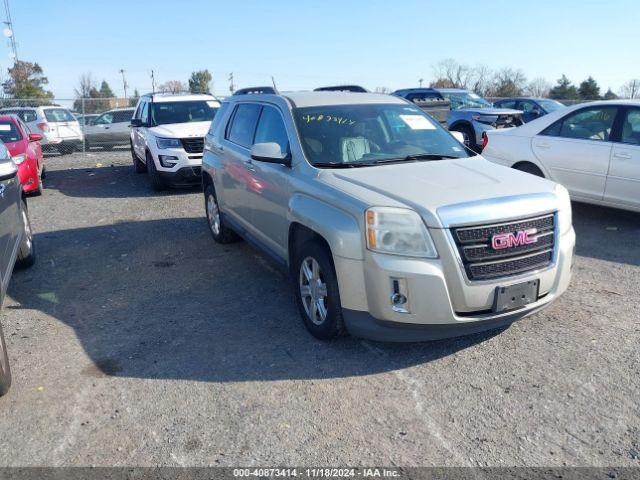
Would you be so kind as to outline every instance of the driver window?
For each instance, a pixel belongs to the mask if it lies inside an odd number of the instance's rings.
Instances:
[[[98,117],[94,123],[94,125],[100,125],[111,124],[113,121],[113,117],[114,119],[113,113],[105,113]]]
[[[563,121],[560,129],[559,136],[567,138],[583,139],[601,141],[609,141],[610,135],[617,110],[615,107],[594,107],[581,110],[566,117]]]

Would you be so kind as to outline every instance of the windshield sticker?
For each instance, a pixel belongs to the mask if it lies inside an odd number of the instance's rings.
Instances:
[[[356,121],[340,116],[326,115],[322,114],[314,115],[310,114],[302,115],[302,119],[308,124],[313,122],[334,123],[338,125],[346,125],[351,126],[356,124]]]
[[[11,125],[7,124],[1,124],[0,127],[0,131],[11,131]]]
[[[218,106],[218,102],[214,101],[206,101],[207,105],[212,108],[217,108]]]
[[[463,150],[459,147],[454,147],[456,146],[452,147],[452,150],[458,152],[462,151]]]
[[[412,130],[435,130],[436,128],[427,118],[421,115],[398,115]]]

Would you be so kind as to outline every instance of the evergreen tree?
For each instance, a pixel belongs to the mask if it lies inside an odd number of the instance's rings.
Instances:
[[[189,91],[193,93],[209,93],[210,89],[210,84],[212,80],[212,76],[210,72],[206,70],[194,71],[188,81],[189,85]]]
[[[618,96],[612,91],[610,87],[609,88],[602,98],[605,100],[613,100],[618,98]]]
[[[600,88],[597,83],[593,77],[589,76],[586,80],[581,83],[578,90],[578,93],[581,99],[590,100],[595,100],[600,99]]]
[[[115,96],[114,92],[111,89],[108,83],[104,80],[103,79],[99,92],[100,92],[100,96],[104,98],[114,98]]]
[[[551,89],[549,93],[549,97],[553,99],[565,99],[569,100],[578,98],[578,92],[575,86],[571,84],[570,80],[563,74],[561,78],[557,81],[557,85]]]

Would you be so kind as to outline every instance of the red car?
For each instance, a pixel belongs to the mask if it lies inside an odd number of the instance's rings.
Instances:
[[[30,132],[29,128],[18,117],[6,115],[0,117],[0,139],[5,145],[14,161],[18,167],[18,175],[22,184],[23,191],[26,193],[32,193],[39,196],[43,191],[42,178],[44,168],[42,148],[40,142],[42,135]]]

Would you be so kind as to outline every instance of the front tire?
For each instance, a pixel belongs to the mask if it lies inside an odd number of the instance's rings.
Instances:
[[[520,171],[543,178],[545,177],[542,171],[534,164],[527,162],[514,165],[513,168]]]
[[[134,170],[137,173],[145,173],[147,170],[147,166],[139,159],[134,150],[133,145],[131,145],[131,153],[133,162]]]
[[[33,240],[33,235],[28,214],[27,204],[23,198],[22,202],[21,215],[23,226],[23,233],[18,252],[17,260],[14,266],[18,269],[22,269],[30,267],[34,264],[36,259],[35,254],[35,248]]]
[[[152,189],[155,191],[162,191],[166,189],[167,185],[165,181],[161,177],[157,170],[153,159],[151,153],[147,151],[146,154],[146,166]]]
[[[322,340],[328,340],[336,338],[346,333],[342,311],[338,284],[332,257],[326,246],[319,242],[313,240],[305,243],[297,249],[292,272],[294,292],[300,314],[306,327],[313,336]]]
[[[207,185],[204,192],[205,206],[206,215],[209,229],[215,241],[222,244],[230,243],[237,240],[238,238],[237,234],[227,226],[220,211],[214,189],[212,185]]]
[[[461,125],[454,127],[450,130],[461,132],[464,138],[464,144],[474,152],[478,153],[480,150],[477,144],[476,145],[475,133],[471,127],[464,125]]]
[[[12,381],[11,373],[6,345],[1,325],[0,326],[0,396],[5,395],[8,391],[11,385],[11,379]]]

